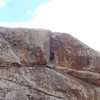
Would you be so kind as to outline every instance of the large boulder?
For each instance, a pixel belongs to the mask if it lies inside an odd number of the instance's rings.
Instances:
[[[7,66],[11,66],[11,64],[23,66],[23,65],[26,66],[31,66],[38,64],[43,65],[41,64],[45,65],[49,55],[48,56],[49,41],[49,37],[51,33],[50,31],[33,29],[16,29],[0,28],[0,48],[1,46],[0,51],[1,51],[0,54],[0,59],[3,65],[3,61],[5,66],[7,63]],[[9,62],[9,65],[8,64]]]
[[[100,98],[100,53],[92,49],[67,33],[62,33],[47,31],[49,30],[37,29],[7,28],[1,27],[0,30],[0,100],[99,100]]]

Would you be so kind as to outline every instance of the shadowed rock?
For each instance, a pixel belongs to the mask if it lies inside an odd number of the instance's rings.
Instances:
[[[59,33],[41,29],[35,29],[13,28],[7,28],[1,27],[0,30],[0,100],[99,100],[100,98],[100,53],[92,49],[67,33]]]

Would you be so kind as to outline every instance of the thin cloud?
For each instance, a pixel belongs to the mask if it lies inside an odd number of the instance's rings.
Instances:
[[[5,2],[4,4],[4,0],[0,0],[0,7],[4,6]]]
[[[27,14],[32,14],[32,11],[28,9],[27,12]]]
[[[28,15],[32,16],[33,20],[35,16],[35,13],[32,11],[28,9],[27,12]]]
[[[0,0],[0,7],[4,7],[7,2],[12,1],[10,0]]]

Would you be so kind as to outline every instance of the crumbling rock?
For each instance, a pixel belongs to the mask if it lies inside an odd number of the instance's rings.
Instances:
[[[100,100],[100,53],[92,49],[67,33],[57,33],[46,30],[39,29],[9,28],[0,27],[0,100]]]

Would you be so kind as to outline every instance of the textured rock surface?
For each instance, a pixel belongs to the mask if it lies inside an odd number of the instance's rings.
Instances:
[[[1,27],[0,30],[0,100],[100,100],[100,53],[90,48],[78,40],[68,34],[62,33],[54,33],[50,31],[46,30],[34,29],[21,29],[13,28],[15,29],[5,28]]]

